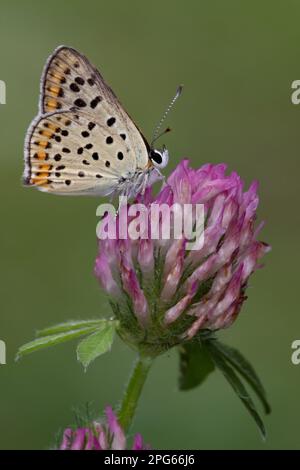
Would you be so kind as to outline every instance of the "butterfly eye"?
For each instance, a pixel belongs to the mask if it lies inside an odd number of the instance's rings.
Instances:
[[[163,151],[152,149],[149,154],[150,158],[153,163],[155,167],[160,168],[165,168],[168,162],[169,157],[168,152],[168,150],[164,148]]]

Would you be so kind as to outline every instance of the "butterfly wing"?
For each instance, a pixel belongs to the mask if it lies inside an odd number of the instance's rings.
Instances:
[[[72,110],[49,113],[40,117],[35,121],[29,133],[27,146],[28,160],[27,171],[25,175],[25,184],[36,186],[40,189],[58,194],[91,194],[106,195],[118,189],[121,180],[132,179],[136,171],[134,153],[119,135],[118,131],[110,129],[96,121],[89,115]]]
[[[73,49],[61,45],[53,54],[47,62],[41,81],[40,114],[33,122],[28,131],[25,148],[25,184],[34,185],[43,190],[60,194],[107,194],[117,189],[120,180],[131,178],[136,172],[145,171],[149,165],[148,149],[146,141],[100,74],[85,57]]]

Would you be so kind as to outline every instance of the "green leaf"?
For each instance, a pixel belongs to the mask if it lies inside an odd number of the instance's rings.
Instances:
[[[263,438],[265,439],[266,435],[265,427],[261,418],[257,411],[253,402],[246,389],[240,379],[236,374],[234,370],[227,364],[222,353],[213,345],[213,341],[209,341],[207,345],[211,353],[212,358],[217,368],[222,372],[224,376],[244,405],[256,423],[261,433]]]
[[[45,336],[38,338],[20,347],[18,351],[16,356],[16,360],[27,354],[37,351],[41,349],[56,345],[76,338],[85,335],[94,331],[94,327],[87,327],[84,328],[68,331],[61,333]]]
[[[90,363],[96,359],[97,357],[106,352],[110,349],[113,341],[115,330],[115,324],[112,322],[108,322],[101,330],[94,333],[89,336],[78,344],[77,351],[77,358],[83,365],[86,370]]]
[[[267,400],[265,391],[263,386],[253,367],[245,357],[236,349],[222,343],[218,341],[214,341],[214,345],[218,350],[231,365],[237,371],[240,373],[251,387],[261,401],[263,405],[266,414],[269,414],[271,412],[271,408]]]
[[[182,390],[189,390],[201,384],[215,368],[214,364],[205,346],[205,343],[198,341],[192,341],[183,344],[179,347],[180,359],[180,367],[179,388]]]
[[[100,319],[96,320],[78,320],[61,323],[43,329],[36,332],[36,337],[41,337],[74,330],[83,328],[88,327],[94,327],[94,329],[98,328],[103,323],[108,321],[105,319]]]

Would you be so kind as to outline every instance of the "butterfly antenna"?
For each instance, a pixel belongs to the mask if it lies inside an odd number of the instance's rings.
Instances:
[[[152,147],[154,142],[164,134],[172,129],[168,128],[164,131],[160,133],[159,132],[160,129],[167,116],[171,110],[177,100],[181,94],[183,89],[183,85],[180,85],[177,89],[175,96],[173,98],[164,113],[162,117],[154,131],[151,143],[151,147]]]

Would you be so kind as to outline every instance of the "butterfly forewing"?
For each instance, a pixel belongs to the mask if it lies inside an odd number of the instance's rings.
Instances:
[[[40,114],[32,124],[27,135],[25,150],[25,184],[34,185],[43,190],[60,194],[107,194],[118,189],[120,180],[132,178],[136,172],[145,171],[149,167],[148,147],[143,137],[100,74],[85,57],[73,49],[62,46],[56,50],[47,62],[41,83]]]

